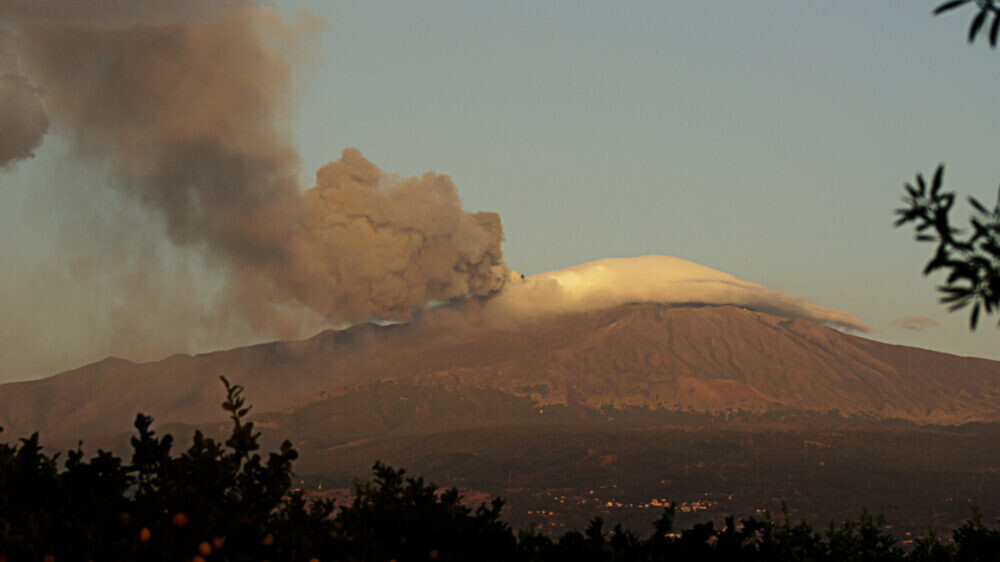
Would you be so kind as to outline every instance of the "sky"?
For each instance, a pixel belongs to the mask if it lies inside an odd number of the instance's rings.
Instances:
[[[936,2],[766,0],[758,2],[320,2],[284,0],[276,3],[287,15],[307,10],[322,21],[298,70],[290,129],[302,160],[302,185],[315,185],[315,171],[354,146],[381,169],[407,177],[431,171],[451,176],[466,209],[499,213],[506,238],[502,251],[510,267],[530,275],[605,258],[659,254],[679,257],[826,306],[854,313],[882,341],[1000,360],[1000,340],[995,317],[970,334],[966,313],[949,314],[937,302],[936,281],[919,274],[933,249],[913,241],[911,232],[891,227],[904,183],[944,162],[946,187],[991,203],[1000,179],[997,53],[982,43],[966,44],[969,10],[931,17]],[[70,157],[69,137],[55,125],[34,158],[0,172],[0,299],[8,318],[0,327],[0,381],[37,378],[113,355],[141,361],[250,343],[261,338],[245,327],[215,323],[219,281],[197,251],[172,245],[154,234],[165,226],[112,189],[104,189],[108,170]],[[124,281],[139,287],[141,313],[107,287]],[[180,335],[163,327],[186,323],[213,328]],[[933,319],[910,322],[921,331],[890,324],[908,315]]]

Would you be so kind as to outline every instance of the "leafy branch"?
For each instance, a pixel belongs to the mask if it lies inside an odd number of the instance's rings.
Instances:
[[[1000,192],[994,209],[988,209],[974,197],[967,198],[975,213],[970,219],[971,233],[952,227],[949,215],[955,201],[955,193],[942,191],[944,166],[939,165],[929,185],[921,174],[916,175],[916,186],[908,183],[905,187],[907,195],[903,199],[906,206],[895,211],[898,216],[895,227],[914,222],[917,241],[936,243],[937,248],[933,258],[927,263],[923,271],[924,276],[939,270],[948,271],[946,282],[937,288],[942,294],[941,302],[949,305],[949,311],[955,311],[971,305],[970,329],[976,329],[981,310],[990,315],[1000,309]]]
[[[935,9],[934,16],[960,7],[964,5],[973,3],[978,7],[978,11],[971,21],[967,40],[972,43],[984,28],[990,13],[993,17],[989,32],[989,41],[992,48],[996,48],[1000,37],[1000,4],[995,0],[951,0],[942,4]]]

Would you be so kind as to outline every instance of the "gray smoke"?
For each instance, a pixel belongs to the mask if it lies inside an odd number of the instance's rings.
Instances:
[[[48,118],[41,104],[38,91],[19,70],[13,39],[0,26],[0,168],[8,167],[17,161],[33,157],[35,149],[40,145],[48,127]]]
[[[403,318],[430,300],[442,301],[470,295],[486,295],[501,290],[508,276],[500,247],[504,235],[498,214],[482,212],[473,214],[463,211],[455,186],[447,176],[428,173],[419,178],[399,179],[386,176],[355,149],[346,149],[341,159],[318,170],[316,186],[305,194],[302,228],[293,239],[293,268],[282,279],[294,287],[301,302],[334,318],[358,318],[362,317]]]
[[[141,23],[152,24],[172,23],[211,16],[220,12],[248,8],[257,3],[250,0],[0,0],[0,14],[5,20],[22,21],[52,21],[72,24],[77,23],[97,25],[108,27],[123,27]]]
[[[496,213],[465,213],[450,178],[430,173],[410,180],[388,177],[353,148],[318,172],[316,186],[304,193],[299,184],[300,160],[287,125],[294,107],[295,67],[307,55],[317,23],[305,15],[290,21],[276,11],[245,2],[95,0],[39,2],[0,0],[0,24],[12,29],[9,71],[0,83],[4,112],[1,117],[0,164],[31,156],[51,119],[54,130],[70,138],[77,153],[108,170],[117,188],[163,218],[168,239],[180,246],[204,250],[212,264],[226,269],[230,282],[227,299],[252,326],[285,335],[295,335],[295,308],[307,307],[336,324],[375,317],[403,319],[428,302],[495,293],[509,276],[501,255],[502,227]]]

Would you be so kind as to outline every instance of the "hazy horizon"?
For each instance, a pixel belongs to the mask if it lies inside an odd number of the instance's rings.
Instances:
[[[58,66],[53,31],[39,26],[12,43],[6,38],[22,16],[0,6],[0,70],[18,68],[37,82],[49,124],[32,158],[19,157],[0,172],[0,304],[0,383],[46,376],[109,356],[146,360],[311,334],[371,315],[400,318],[416,302],[493,291],[507,267],[530,276],[608,258],[667,254],[849,314],[875,329],[874,340],[1000,360],[995,317],[986,317],[971,334],[966,313],[949,314],[937,303],[936,280],[919,275],[933,248],[890,226],[905,182],[946,162],[946,188],[960,192],[957,217],[965,217],[964,195],[991,201],[1000,176],[995,150],[999,117],[984,111],[1000,92],[991,72],[997,52],[965,43],[966,15],[930,16],[936,2],[810,6],[788,0],[675,5],[326,3],[288,0],[273,4],[282,15],[232,23],[233,36],[192,35],[223,54],[203,58],[196,41],[187,45],[203,76],[216,76],[215,64],[239,71],[213,87],[224,104],[199,102],[198,111],[222,113],[236,135],[219,146],[253,156],[275,181],[254,193],[278,193],[257,207],[231,206],[229,194],[206,208],[222,218],[196,221],[174,195],[175,182],[190,181],[187,167],[152,179],[140,191],[122,187],[147,173],[143,152],[123,141],[140,130],[112,97],[107,110],[123,123],[116,129],[78,108],[77,92],[95,76]],[[331,215],[297,210],[308,189],[337,208],[357,186],[315,177],[349,147],[357,147],[381,175],[371,176],[372,189],[386,193],[411,176],[411,195],[358,204],[368,216],[385,216],[401,225],[397,233],[352,245],[325,234]],[[304,237],[254,214],[262,209],[277,215],[303,212],[319,234]],[[166,119],[152,146],[168,146],[204,124]],[[263,67],[243,29],[276,39],[282,49]],[[421,246],[434,258],[400,271],[391,249]],[[233,83],[257,92],[259,98],[224,107]],[[238,189],[250,189],[232,173],[249,173],[221,159],[215,169]],[[116,14],[113,26],[161,23],[153,17]],[[163,162],[201,162],[205,154],[174,151]],[[414,227],[436,233],[447,222],[447,234],[400,239]],[[248,115],[267,116],[251,134],[243,128]],[[374,262],[373,246],[386,266],[359,273]],[[373,286],[397,270],[401,281]],[[177,100],[190,100],[190,90],[177,88]],[[169,17],[190,18],[183,7]],[[183,116],[184,106],[163,105]]]

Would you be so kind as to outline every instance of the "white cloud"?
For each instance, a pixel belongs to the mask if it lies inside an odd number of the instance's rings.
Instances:
[[[521,318],[602,309],[635,302],[655,302],[673,304],[735,305],[781,316],[802,318],[838,327],[872,333],[872,328],[858,320],[855,314],[814,304],[805,299],[790,296],[759,284],[743,281],[731,275],[689,261],[669,256],[649,255],[635,258],[609,258],[532,276],[521,281],[508,284],[501,293],[488,302],[484,311],[487,315],[505,318]]]

